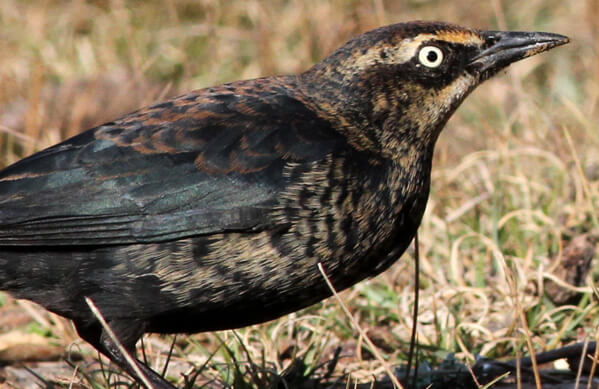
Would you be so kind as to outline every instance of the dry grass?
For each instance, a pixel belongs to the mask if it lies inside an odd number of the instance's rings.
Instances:
[[[599,115],[597,104],[599,93],[599,6],[596,0],[569,2],[546,0],[485,2],[417,0],[398,1],[316,0],[301,1],[133,0],[1,0],[0,11],[0,167],[85,129],[181,90],[204,87],[228,81],[271,74],[300,72],[352,36],[382,24],[415,19],[445,20],[472,27],[554,31],[572,37],[572,45],[526,60],[482,86],[465,102],[448,125],[437,145],[431,197],[421,229],[421,303],[418,330],[418,342],[428,350],[422,357],[434,361],[443,357],[442,349],[470,362],[476,353],[495,358],[529,352],[527,343],[538,349],[553,348],[579,338],[595,337],[598,312],[590,287],[577,305],[556,306],[544,295],[544,284],[553,272],[551,258],[559,256],[565,239],[597,228],[599,185]],[[182,387],[181,371],[201,370],[197,383],[243,388],[271,386],[278,375],[316,378],[328,369],[319,365],[333,357],[336,346],[342,346],[342,357],[332,374],[348,382],[368,382],[384,372],[333,299],[270,323],[242,330],[178,338],[168,374]],[[413,257],[409,252],[388,271],[341,294],[354,316],[392,364],[404,362],[411,327]],[[54,342],[65,345],[77,338],[68,323],[32,308],[36,330],[51,335]],[[150,336],[144,342],[151,364],[161,370],[169,338]],[[87,357],[72,380],[86,387],[103,387],[101,373],[85,381],[92,368]],[[15,303],[7,298],[5,308]]]

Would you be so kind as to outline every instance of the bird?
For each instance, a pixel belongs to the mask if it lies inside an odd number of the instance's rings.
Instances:
[[[193,333],[237,328],[271,320],[326,299],[332,293],[318,267],[322,266],[335,289],[342,290],[384,271],[405,252],[420,225],[429,195],[434,147],[439,134],[454,111],[477,86],[512,63],[570,42],[569,38],[554,33],[478,30],[443,22],[413,21],[380,27],[357,36],[302,73],[237,81],[194,91],[152,105],[86,131],[14,163],[0,171],[0,289],[20,299],[28,299],[73,322],[79,335],[139,382],[153,388],[174,388],[171,384],[138,359],[127,363],[127,355],[135,355],[135,344],[144,333]],[[107,325],[89,308],[92,301]]]

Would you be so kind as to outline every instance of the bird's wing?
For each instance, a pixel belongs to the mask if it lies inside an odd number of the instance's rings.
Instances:
[[[287,163],[311,163],[345,146],[343,138],[297,98],[277,79],[258,79],[197,91],[133,113],[121,119],[90,130],[22,160],[0,172],[0,246],[97,245],[164,241],[193,235],[232,231],[249,231],[277,227],[269,217],[270,210],[276,203],[277,195],[287,184],[283,171]]]

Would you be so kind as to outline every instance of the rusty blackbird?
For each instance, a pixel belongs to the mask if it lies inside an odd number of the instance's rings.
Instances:
[[[138,376],[84,302],[87,296],[95,303],[126,350],[134,352],[136,342],[145,332],[186,333],[236,328],[270,320],[315,303],[331,294],[316,265],[322,264],[338,291],[387,269],[408,247],[421,221],[429,193],[433,148],[442,128],[456,108],[475,87],[511,63],[569,42],[567,37],[549,33],[474,30],[439,22],[408,22],[379,28],[355,37],[302,74],[239,81],[194,91],[153,105],[87,131],[26,158],[0,171],[0,289],[20,298],[29,299],[73,321],[80,336],[139,380]],[[142,362],[136,362],[154,388],[173,387]]]

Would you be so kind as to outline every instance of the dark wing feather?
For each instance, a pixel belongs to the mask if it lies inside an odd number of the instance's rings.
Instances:
[[[288,89],[294,79],[269,78],[241,82],[194,92],[131,114],[121,119],[90,130],[22,160],[0,172],[0,245],[99,245],[165,241],[193,235],[233,231],[260,230],[275,227],[269,215],[279,193],[287,183],[282,171],[288,162],[307,163],[321,159],[346,145],[344,139]]]

